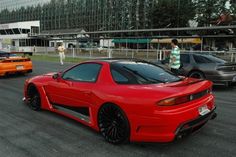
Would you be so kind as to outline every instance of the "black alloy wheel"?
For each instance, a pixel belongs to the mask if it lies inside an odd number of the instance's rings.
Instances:
[[[189,77],[194,78],[201,79],[205,79],[205,77],[203,73],[199,71],[194,71],[190,73],[189,76]]]
[[[129,141],[130,132],[130,128],[128,120],[125,114],[118,106],[111,104],[107,104],[103,106],[102,106],[98,114],[98,123],[100,131],[105,140],[109,142],[109,143],[118,144],[124,143]]]
[[[41,100],[40,95],[36,88],[37,87],[32,86],[30,88],[29,86],[28,92],[28,96],[27,103],[30,108],[35,111],[37,111],[41,110]]]

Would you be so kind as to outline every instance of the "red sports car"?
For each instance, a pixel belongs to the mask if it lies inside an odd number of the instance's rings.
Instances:
[[[117,59],[107,60],[103,60],[87,61],[74,66],[66,71],[57,73],[51,73],[29,79],[25,81],[24,96],[24,100],[32,109],[37,111],[42,109],[52,111],[73,119],[86,125],[100,132],[105,139],[111,143],[117,144],[128,141],[157,142],[168,142],[173,141],[176,137],[180,137],[200,129],[208,120],[216,117],[214,101],[214,97],[211,92],[212,82],[205,80],[201,80],[190,78],[182,78],[174,75],[170,72],[156,65],[144,61],[124,59],[122,60]]]

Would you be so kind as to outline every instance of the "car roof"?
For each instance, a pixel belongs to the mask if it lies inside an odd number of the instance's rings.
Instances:
[[[89,61],[92,62],[90,61],[101,62],[113,63],[116,62],[145,62],[150,63],[148,61],[140,59],[134,58],[99,58],[101,59],[96,59]]]
[[[212,54],[201,52],[184,52],[180,54],[192,55],[196,55],[207,56],[212,56]]]

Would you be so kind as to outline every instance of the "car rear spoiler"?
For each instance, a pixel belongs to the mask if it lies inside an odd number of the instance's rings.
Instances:
[[[12,54],[23,54],[24,56],[27,55],[32,56],[33,54],[33,52],[9,52]]]

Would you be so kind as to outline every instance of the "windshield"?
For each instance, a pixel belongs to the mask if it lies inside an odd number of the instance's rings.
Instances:
[[[161,83],[176,82],[182,80],[177,76],[176,76],[170,72],[165,70],[162,68],[153,64],[146,62],[125,61],[120,61],[122,62],[116,62],[111,64],[111,70],[112,76],[115,82],[119,84],[156,84]]]

